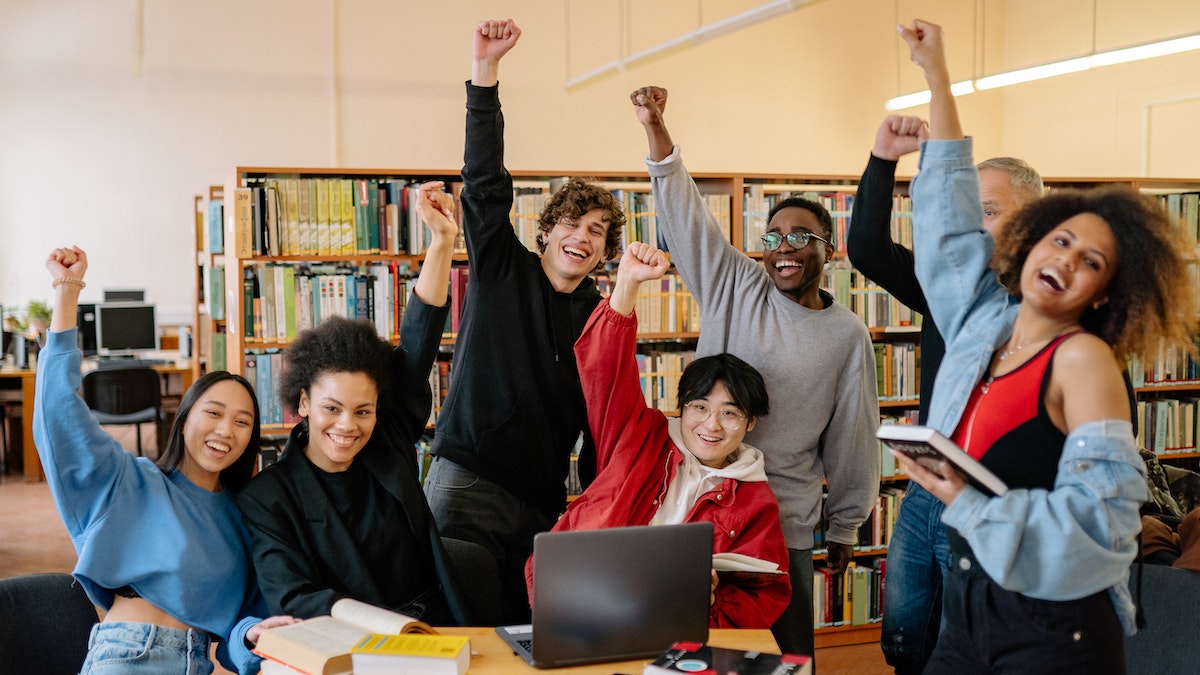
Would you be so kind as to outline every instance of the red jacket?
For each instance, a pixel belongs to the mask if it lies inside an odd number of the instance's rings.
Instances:
[[[597,477],[584,493],[571,503],[552,531],[648,525],[684,457],[668,433],[669,419],[660,411],[647,407],[640,385],[635,348],[636,316],[621,316],[604,300],[593,312],[574,348],[597,454]],[[766,482],[745,482],[728,478],[696,500],[684,521],[714,523],[714,552],[735,552],[777,563],[782,570],[788,570],[788,554],[780,524],[778,502]],[[765,584],[719,582],[710,612],[710,626],[720,628],[769,628],[786,608],[792,592],[787,573],[771,577]],[[532,560],[526,563],[526,576],[532,593]]]

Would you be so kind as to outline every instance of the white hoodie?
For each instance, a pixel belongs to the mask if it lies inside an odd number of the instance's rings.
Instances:
[[[763,455],[759,449],[743,442],[730,456],[734,462],[722,468],[713,468],[703,465],[687,448],[683,440],[679,418],[668,419],[668,435],[684,459],[667,489],[658,510],[650,521],[650,525],[675,524],[682,523],[698,498],[714,488],[727,478],[745,482],[755,482],[766,481]]]

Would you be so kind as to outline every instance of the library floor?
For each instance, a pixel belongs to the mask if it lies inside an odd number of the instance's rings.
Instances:
[[[46,483],[24,483],[20,475],[11,474],[0,476],[0,578],[43,572],[71,572],[76,560],[74,550],[52,503]],[[883,675],[890,672],[876,643],[863,645],[818,649],[817,659],[822,675]],[[226,673],[218,667],[217,675]]]

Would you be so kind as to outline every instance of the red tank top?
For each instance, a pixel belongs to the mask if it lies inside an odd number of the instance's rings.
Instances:
[[[1054,339],[1033,357],[1010,372],[996,378],[988,377],[973,389],[962,418],[951,439],[977,460],[982,460],[984,455],[1004,437],[1020,427],[1037,419],[1041,411],[1041,396],[1045,377],[1056,349],[1061,342],[1080,331],[1074,331]]]

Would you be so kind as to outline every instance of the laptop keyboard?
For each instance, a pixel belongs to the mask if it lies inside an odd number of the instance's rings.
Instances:
[[[532,639],[523,639],[514,641],[529,653],[532,653]]]

